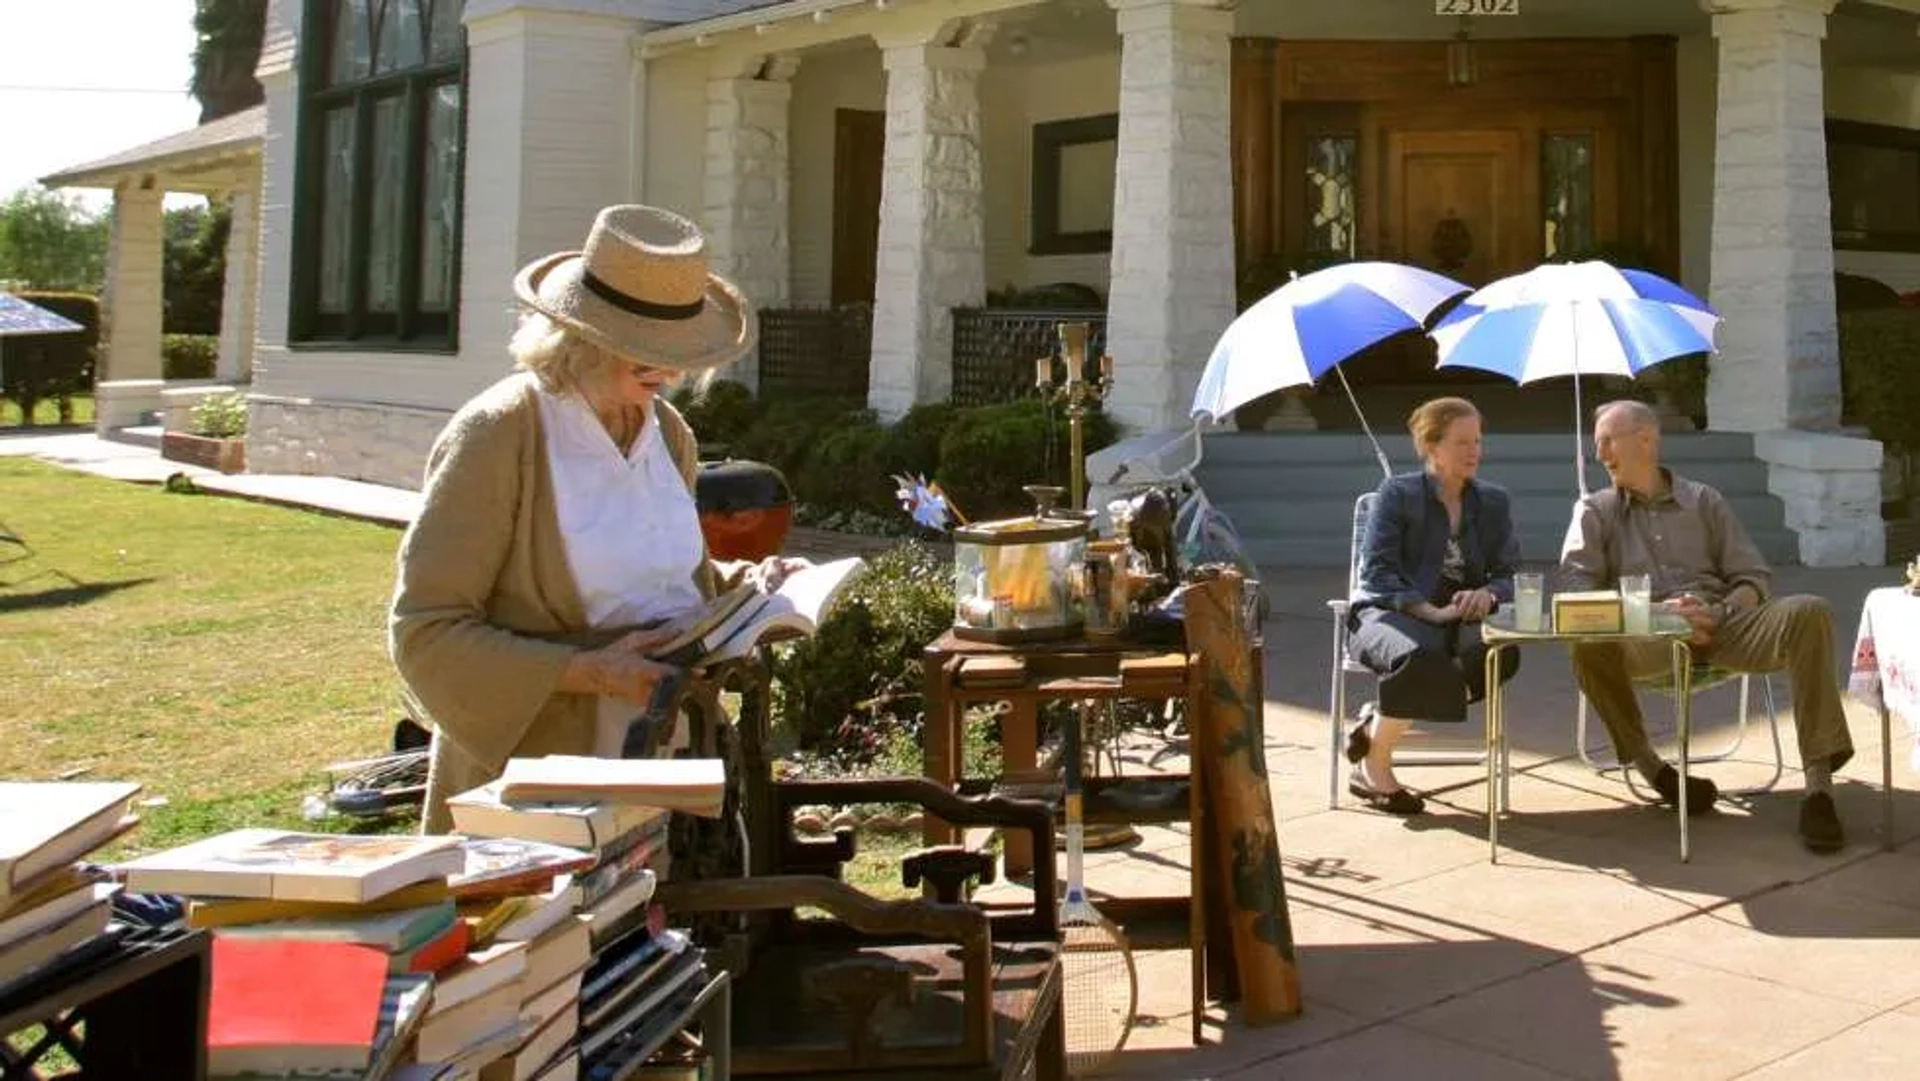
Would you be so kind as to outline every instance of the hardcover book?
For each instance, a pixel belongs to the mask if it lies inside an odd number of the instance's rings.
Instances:
[[[240,829],[137,859],[122,866],[127,887],[132,892],[348,903],[363,903],[411,885],[461,872],[465,857],[458,837],[310,834],[268,829]]]

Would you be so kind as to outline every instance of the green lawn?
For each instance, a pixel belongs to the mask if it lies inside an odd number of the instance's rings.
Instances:
[[[242,825],[297,825],[304,793],[325,791],[325,764],[385,751],[399,710],[396,679],[385,652],[384,621],[399,533],[389,528],[209,495],[187,495],[81,475],[25,460],[0,458],[0,522],[32,543],[37,555],[0,566],[0,778],[53,779],[74,770],[88,780],[133,779],[166,803],[142,808],[143,824],[115,854],[165,847]],[[84,584],[77,589],[53,573],[63,572]],[[0,561],[19,553],[0,544]]]
[[[75,395],[72,401],[72,424],[91,426],[94,420],[94,402],[91,394]],[[0,428],[21,428],[21,410],[18,403],[10,399],[0,399]],[[60,423],[57,400],[44,400],[36,403],[34,419],[36,425],[54,425]]]

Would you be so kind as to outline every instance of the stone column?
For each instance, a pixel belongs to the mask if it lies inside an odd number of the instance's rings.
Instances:
[[[789,127],[791,80],[798,66],[797,57],[757,57],[731,63],[707,83],[704,217],[712,268],[738,285],[759,309],[777,307],[787,303],[790,282],[789,208],[790,204]],[[750,353],[724,375],[758,389],[758,355]]]
[[[96,429],[100,432],[142,424],[144,412],[160,410],[162,382],[163,186],[151,175],[123,183],[115,190],[107,271],[107,295],[103,313],[103,338],[99,352],[102,370],[96,376]]]
[[[1708,0],[1718,47],[1717,131],[1709,299],[1724,318],[1708,385],[1708,416],[1713,429],[1758,432],[1785,428],[1834,429],[1840,420],[1840,391],[1823,95],[1822,41],[1835,0]]]
[[[255,288],[259,257],[257,244],[259,215],[256,193],[251,189],[241,189],[230,193],[230,232],[226,252],[218,359],[215,373],[218,380],[225,383],[244,382],[251,377],[255,321]]]
[[[985,63],[985,25],[943,26],[929,33],[879,39],[887,78],[887,112],[868,402],[885,419],[896,419],[917,402],[947,398],[952,382],[952,308],[982,304],[985,295],[984,210],[977,82]]]
[[[1147,430],[1186,427],[1194,389],[1214,342],[1235,315],[1233,201],[1230,147],[1230,11],[1186,0],[1111,0],[1122,41],[1119,126],[1107,341],[1117,371],[1108,409],[1125,424]]]

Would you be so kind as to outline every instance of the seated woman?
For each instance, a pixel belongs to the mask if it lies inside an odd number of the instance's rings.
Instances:
[[[1373,808],[1404,816],[1420,813],[1425,800],[1400,785],[1392,771],[1392,751],[1413,721],[1461,722],[1468,705],[1484,696],[1484,646],[1477,623],[1501,604],[1511,603],[1519,553],[1506,490],[1476,478],[1482,443],[1480,414],[1471,402],[1451,397],[1426,401],[1411,414],[1408,426],[1426,469],[1390,477],[1378,487],[1365,530],[1359,581],[1350,604],[1350,655],[1379,676],[1379,701],[1363,707],[1361,722],[1348,734],[1346,757],[1356,764],[1348,790]],[[1502,656],[1502,682],[1518,670],[1515,650]]]
[[[630,721],[643,712],[668,668],[647,656],[669,636],[660,623],[696,609],[725,582],[751,575],[769,589],[800,562],[775,557],[759,565],[714,563],[707,556],[692,490],[698,467],[695,435],[661,393],[682,378],[698,378],[742,356],[752,344],[755,324],[750,303],[733,285],[708,271],[702,235],[689,220],[648,206],[617,206],[600,211],[581,251],[552,254],[519,271],[513,288],[529,312],[508,347],[520,370],[482,391],[457,412],[436,441],[428,461],[422,508],[402,541],[389,622],[389,646],[415,715],[432,721],[431,767],[422,829],[433,834],[450,829],[446,798],[498,777],[509,757],[554,754],[619,756]]]

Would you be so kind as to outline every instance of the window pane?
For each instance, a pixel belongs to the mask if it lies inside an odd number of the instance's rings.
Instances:
[[[354,143],[353,110],[349,107],[334,110],[326,115],[324,123],[324,154],[319,231],[320,255],[318,273],[318,311],[328,314],[344,314],[349,308],[349,259],[351,224]]]
[[[376,74],[420,66],[424,59],[424,21],[421,16],[421,0],[383,0],[379,28],[379,44],[375,53],[374,66]]]
[[[1898,147],[1835,143],[1828,147],[1833,226],[1836,233],[1850,239],[1865,239],[1878,234],[1920,234],[1920,152]]]
[[[1354,254],[1356,237],[1357,138],[1350,135],[1314,136],[1308,140],[1306,158],[1306,250],[1314,252],[1337,253],[1351,258]]]
[[[463,10],[463,0],[432,0],[431,42],[430,47],[431,59],[436,62],[457,59],[463,43],[461,19]]]
[[[369,11],[370,0],[333,0],[333,31],[329,57],[329,83],[337,84],[366,77],[371,67],[371,45]]]
[[[450,307],[455,232],[458,216],[457,191],[461,96],[459,84],[447,84],[435,87],[429,96],[422,176],[422,214],[421,223],[419,308],[424,311],[444,312]]]
[[[373,108],[371,201],[367,245],[367,311],[389,314],[398,310],[402,222],[406,150],[403,96],[392,96],[375,101]]]
[[[1546,259],[1565,258],[1592,249],[1593,241],[1593,136],[1583,134],[1547,134],[1542,143],[1543,251]]]

